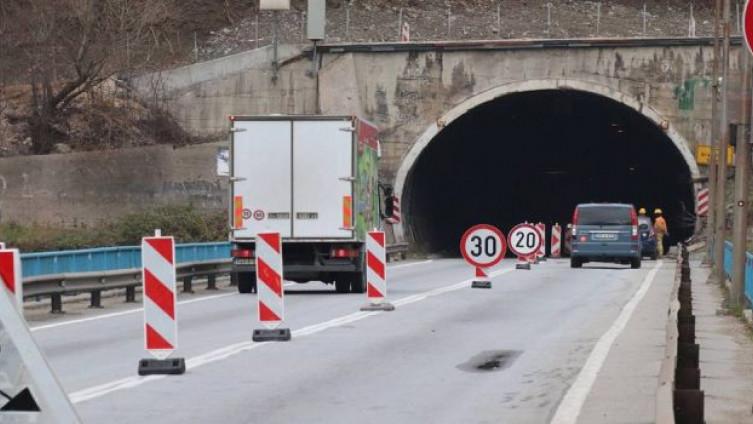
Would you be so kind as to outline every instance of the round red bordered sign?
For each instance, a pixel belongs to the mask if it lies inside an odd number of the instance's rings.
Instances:
[[[463,235],[460,242],[460,250],[463,257],[470,265],[481,268],[488,268],[497,264],[504,258],[507,249],[507,245],[505,237],[501,230],[491,225],[485,224],[478,224],[468,229]]]
[[[263,210],[258,209],[254,211],[253,214],[254,219],[258,220],[259,221],[263,220],[265,218],[265,214]]]
[[[747,0],[744,7],[743,16],[743,32],[746,46],[749,52],[753,55],[753,3],[751,0]]]
[[[540,233],[533,224],[521,223],[512,228],[508,234],[508,243],[510,251],[517,256],[525,258],[535,254],[539,251],[543,241]]]

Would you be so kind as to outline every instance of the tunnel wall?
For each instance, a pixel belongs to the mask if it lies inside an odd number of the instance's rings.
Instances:
[[[673,138],[686,140],[687,152],[693,153],[697,144],[708,142],[710,136],[712,47],[700,46],[676,46],[672,47],[639,47],[538,49],[466,51],[393,52],[328,54],[324,57],[319,93],[339,92],[344,80],[358,87],[357,98],[350,92],[340,95],[349,97],[348,102],[336,104],[330,100],[320,104],[322,113],[344,113],[343,107],[358,110],[380,127],[383,152],[381,169],[383,180],[394,182],[399,169],[413,146],[429,128],[441,129],[449,111],[477,96],[483,96],[502,86],[533,80],[545,81],[566,80],[587,86],[592,85],[617,97],[623,96],[635,103],[637,110],[649,107],[660,121],[666,121],[668,131],[679,135]],[[731,117],[738,114],[739,47],[733,47],[731,58]]]

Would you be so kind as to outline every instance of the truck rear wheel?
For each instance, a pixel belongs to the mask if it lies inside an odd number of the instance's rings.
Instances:
[[[348,293],[350,290],[350,280],[344,277],[338,277],[335,281],[335,288],[337,293]]]
[[[250,293],[256,293],[256,274],[252,272],[237,272],[238,292],[245,294]]]
[[[365,293],[366,289],[366,278],[364,272],[356,272],[358,273],[353,273],[350,282],[350,291],[354,293]]]

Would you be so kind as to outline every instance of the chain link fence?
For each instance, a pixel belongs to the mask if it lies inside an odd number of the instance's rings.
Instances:
[[[561,1],[477,0],[455,1],[430,0],[418,1],[343,0],[328,2],[326,42],[394,42],[405,40],[407,31],[410,41],[484,40],[501,39],[663,37],[700,37],[713,35],[713,1],[679,1],[645,2],[628,0],[612,1]],[[268,45],[273,41],[273,12],[261,11],[240,21],[237,25],[213,32],[204,42],[195,44],[194,60],[213,58]],[[305,43],[305,8],[279,12],[280,43]],[[733,34],[740,34],[740,16],[744,1],[732,1]]]

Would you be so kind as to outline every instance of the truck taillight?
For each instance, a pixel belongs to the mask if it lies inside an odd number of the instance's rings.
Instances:
[[[330,252],[330,256],[333,258],[356,258],[359,254],[359,249],[352,247],[333,247]]]
[[[254,250],[250,249],[244,249],[238,248],[240,249],[233,249],[231,252],[231,256],[234,258],[254,258],[255,254]]]
[[[638,219],[637,214],[635,210],[631,208],[631,222],[632,228],[631,239],[634,240],[638,240],[639,236],[638,231]]]

